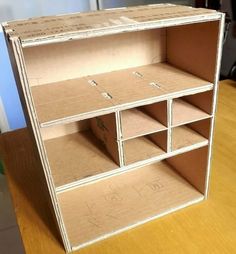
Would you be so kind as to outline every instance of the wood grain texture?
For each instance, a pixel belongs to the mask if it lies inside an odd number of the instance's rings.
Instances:
[[[236,252],[236,190],[235,186],[236,178],[236,170],[235,168],[236,160],[234,152],[236,145],[236,120],[235,116],[236,108],[236,82],[227,81],[221,83],[220,87],[219,102],[216,124],[215,138],[213,154],[212,175],[210,186],[209,200],[197,205],[167,216],[93,245],[74,253],[85,254],[131,254],[135,253],[140,254],[153,253],[151,254],[195,253],[230,254]],[[32,151],[32,145],[26,130],[21,130],[15,133],[11,133],[1,136],[1,155],[4,155],[3,151],[8,151],[8,159],[5,160],[6,172],[18,222],[20,229],[26,253],[31,254],[39,253],[48,254],[54,253],[59,254],[65,253],[62,246],[57,238],[56,227],[53,222],[50,212],[45,203],[43,190],[37,182],[37,176],[31,172],[33,167],[40,168]],[[7,145],[8,149],[4,149]]]

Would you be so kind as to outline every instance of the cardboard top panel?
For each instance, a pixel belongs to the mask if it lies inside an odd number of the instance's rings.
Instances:
[[[220,19],[221,14],[212,10],[167,4],[158,4],[154,5],[149,5],[132,7],[128,7],[113,9],[109,9],[84,13],[76,13],[67,15],[49,16],[9,22],[4,23],[3,27],[10,38],[16,37],[20,38],[23,47],[32,46],[76,39],[92,37],[129,31],[141,30],[189,23],[199,21]]]

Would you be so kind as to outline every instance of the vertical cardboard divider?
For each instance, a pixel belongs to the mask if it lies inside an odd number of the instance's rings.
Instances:
[[[123,142],[121,140],[122,136],[121,125],[121,116],[120,111],[116,111],[118,112],[115,112],[116,120],[116,125],[117,139],[119,155],[120,161],[120,165],[121,167],[124,166],[124,153]]]
[[[167,133],[167,152],[171,152],[172,148],[172,127],[171,129],[172,123],[172,106],[173,100],[171,99],[170,98],[167,102],[167,128],[168,126]]]
[[[100,116],[90,119],[90,126],[94,134],[97,138],[103,142],[106,147],[107,150],[117,164],[120,166],[122,165],[120,155],[120,150],[119,143],[117,140],[118,135],[117,130],[117,118],[114,112],[110,114]]]

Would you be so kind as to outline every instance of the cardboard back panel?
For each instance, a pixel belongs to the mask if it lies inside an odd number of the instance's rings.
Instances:
[[[165,48],[166,46],[166,40],[165,29],[156,29],[137,32],[132,32],[95,38],[85,39],[74,41],[27,48],[24,49],[24,54],[30,85],[32,86],[55,82],[63,80],[72,79],[93,74],[93,75],[106,72],[160,62],[165,60],[166,54]]]

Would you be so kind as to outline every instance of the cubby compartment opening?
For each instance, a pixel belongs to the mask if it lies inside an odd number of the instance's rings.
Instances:
[[[126,110],[120,112],[121,120],[121,139],[125,140],[137,137],[156,132],[164,130],[167,128],[167,101],[164,101],[156,103],[139,107]]]
[[[172,126],[178,126],[199,120],[203,119],[210,118],[212,114],[212,106],[213,94],[213,90],[195,94],[181,97],[173,100],[172,107]]]
[[[171,27],[130,32],[93,38],[83,39],[25,48],[23,50],[28,77],[38,117],[41,123],[49,123],[56,120],[94,111],[150,99],[160,96],[167,96],[171,94],[177,94],[193,89],[202,89],[209,86],[213,86],[217,50],[215,41],[217,41],[219,21],[206,22]]]
[[[41,132],[53,177],[54,181],[56,187],[60,187],[82,179],[115,169],[121,166],[119,147],[117,140],[116,120],[115,113],[97,117],[90,119],[63,125],[58,125],[46,128],[41,128]]]
[[[208,143],[210,132],[211,121],[212,119],[211,118],[203,120],[202,120],[191,123],[186,125],[182,125],[177,127],[172,128],[171,134],[172,132],[171,145],[172,149],[171,150],[173,151],[186,147],[194,145],[207,145]]]
[[[167,130],[163,131],[162,131],[155,133],[123,141],[124,160],[124,164],[127,165],[144,160],[150,159],[154,157],[156,157],[163,154],[167,152]]]
[[[72,246],[78,246],[90,241],[106,236],[111,235],[134,226],[151,220],[162,215],[190,204],[195,203],[203,199],[202,188],[205,178],[207,155],[207,148],[202,148],[182,155],[178,155],[167,161],[166,160],[139,168],[135,170],[111,177],[95,183],[79,187],[69,191],[57,194],[68,236]]]

